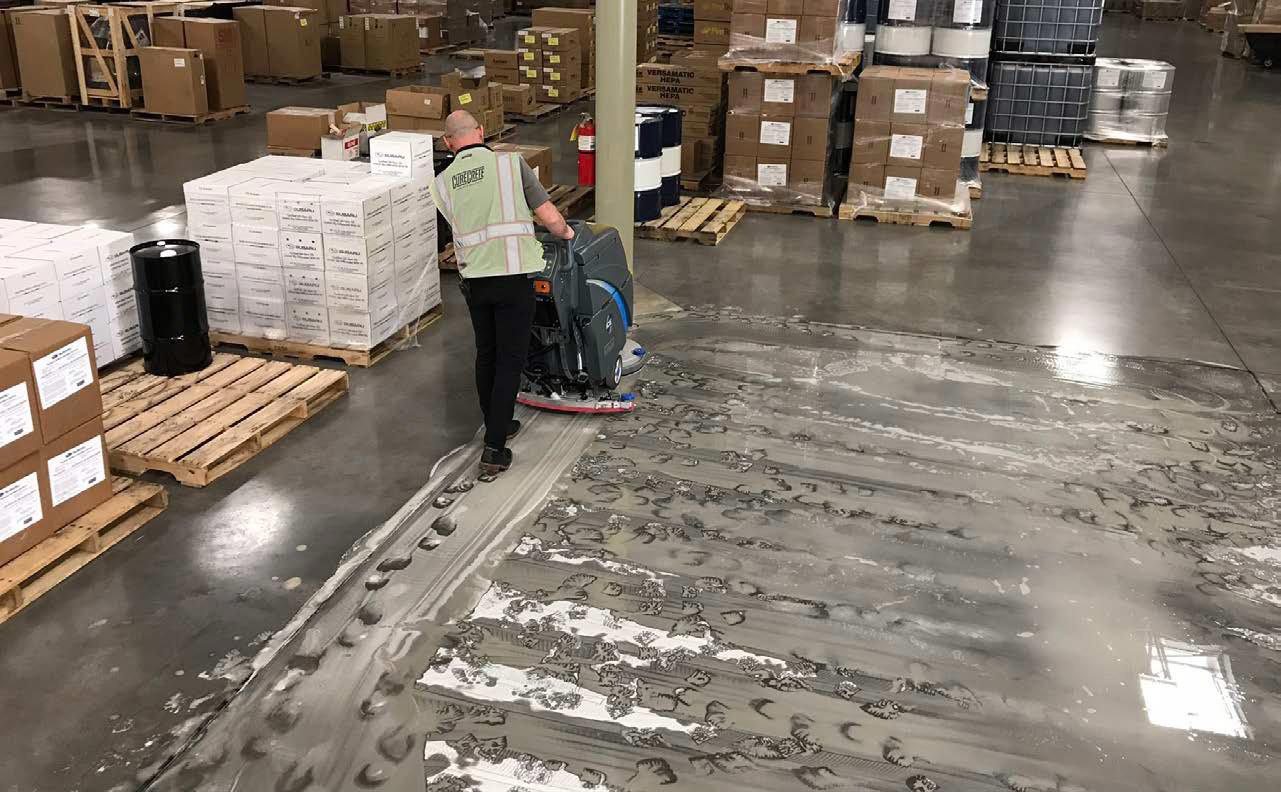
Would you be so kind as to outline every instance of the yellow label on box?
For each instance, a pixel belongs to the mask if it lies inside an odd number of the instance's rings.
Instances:
[[[465,105],[471,103],[472,98],[470,93],[463,93],[458,98],[460,104]]]
[[[308,20],[305,18],[300,18],[300,26],[305,28],[308,24]]]
[[[561,76],[560,72],[550,71],[550,79],[554,81],[561,81]]]
[[[554,36],[547,38],[549,46],[559,46],[559,38]]]
[[[549,57],[552,64],[559,64],[561,61],[561,56],[557,55],[553,55]]]
[[[538,74],[537,70],[532,68],[526,68],[524,71],[526,77],[533,78],[537,78]]]
[[[548,95],[552,97],[558,97],[559,93],[558,89],[553,87],[548,87],[547,90]]]
[[[526,34],[523,39],[527,43],[532,44],[537,42],[537,37],[532,34]]]
[[[526,61],[530,61],[534,60],[534,53],[531,51],[526,51],[524,54],[524,58]]]

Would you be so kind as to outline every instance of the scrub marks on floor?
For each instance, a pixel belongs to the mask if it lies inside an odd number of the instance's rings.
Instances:
[[[582,453],[545,489],[517,475],[451,497],[446,507],[462,556],[496,555],[432,601],[397,579],[418,563],[385,566],[396,546],[370,556],[394,589],[373,615],[348,602],[357,617],[324,652],[326,625],[301,632],[193,749],[177,760],[156,788],[249,789],[373,788],[460,792],[595,790],[1014,790],[1018,792],[1265,789],[1279,771],[1278,618],[1281,601],[1281,538],[1276,522],[1276,415],[1250,375],[1235,370],[869,331],[729,314],[697,313],[651,321],[639,335],[654,356],[640,380],[636,413],[572,426]],[[534,511],[493,504],[546,491]]]

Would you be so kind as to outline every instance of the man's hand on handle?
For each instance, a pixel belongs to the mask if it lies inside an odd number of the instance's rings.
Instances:
[[[539,222],[554,235],[563,240],[570,240],[574,238],[574,231],[566,222],[563,216],[551,201],[547,201],[533,210]]]

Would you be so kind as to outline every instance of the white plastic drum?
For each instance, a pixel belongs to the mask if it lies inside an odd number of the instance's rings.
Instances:
[[[936,55],[957,58],[974,58],[985,59],[989,56],[992,32],[991,28],[968,28],[934,27],[932,31],[932,39],[931,52]]]
[[[841,25],[838,34],[837,49],[838,53],[862,52],[864,48],[866,32],[866,23],[852,23],[846,22]]]
[[[931,52],[932,28],[928,26],[903,26],[877,25],[874,52],[900,56],[914,56],[927,55]]]

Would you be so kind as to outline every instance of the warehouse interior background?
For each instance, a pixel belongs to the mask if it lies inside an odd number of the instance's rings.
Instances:
[[[0,2],[0,398],[30,386],[33,435],[0,446],[0,768],[0,790],[513,789],[1237,790],[1263,787],[1281,771],[1281,529],[1277,522],[1281,157],[1270,141],[1281,124],[1281,77],[1273,68],[1281,1],[1252,0],[627,0],[608,10],[584,0],[318,0],[266,7],[239,0],[105,4]],[[448,234],[424,186],[446,159],[438,138],[450,109],[474,111],[492,145],[523,155],[568,217],[634,227],[635,337],[652,358],[632,381],[636,410],[616,417],[526,413],[512,471],[478,483],[472,333]],[[130,244],[167,239],[199,243],[208,368],[175,378],[144,372]],[[55,410],[39,380],[41,361],[67,343],[87,346],[95,375]],[[325,219],[329,200],[356,207],[357,228]],[[581,146],[586,116],[595,122],[595,152]]]

